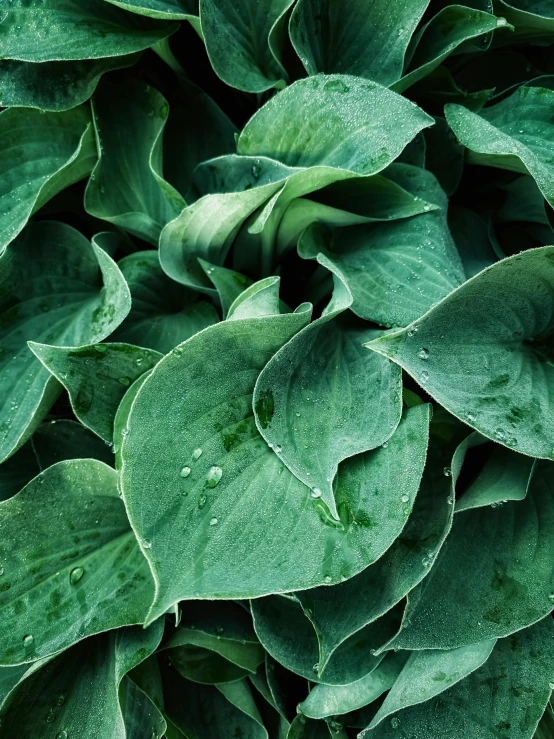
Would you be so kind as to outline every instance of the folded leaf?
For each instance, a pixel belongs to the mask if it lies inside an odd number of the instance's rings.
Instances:
[[[15,0],[5,9],[0,31],[0,58],[36,62],[89,59],[120,56],[146,49],[175,31],[178,25],[147,20],[112,6],[102,0],[89,0],[84,4],[77,0]]]
[[[21,231],[31,215],[58,192],[88,175],[96,162],[97,156],[93,138],[89,106],[82,106],[73,110],[61,113],[42,113],[37,110],[15,109],[6,110],[0,114],[0,221],[1,225],[0,246],[0,257],[8,245]]]
[[[49,468],[33,480],[15,496],[0,506],[0,527],[2,534],[0,549],[2,572],[0,587],[0,609],[5,627],[0,636],[0,662],[5,665],[32,661],[64,649],[86,636],[124,625],[142,623],[153,592],[153,584],[146,563],[129,528],[124,506],[117,492],[117,476],[114,470],[98,461],[81,459],[61,462]]]
[[[27,345],[28,339],[43,343],[74,346],[100,341],[112,332],[130,310],[130,295],[124,279],[116,265],[102,249],[86,240],[82,235],[69,226],[61,223],[43,221],[30,224],[10,246],[0,260],[1,317],[0,336],[3,350],[0,354],[0,383],[2,402],[0,413],[0,460],[4,460],[23,444],[43,419],[62,388],[33,355]]]
[[[412,325],[403,330],[372,341],[368,346],[397,362],[449,411],[489,438],[528,455],[554,459],[554,444],[551,394],[554,387],[554,372],[551,362],[550,336],[554,330],[554,308],[551,297],[554,286],[554,247],[545,247],[527,251],[499,262],[478,274],[448,296]]]

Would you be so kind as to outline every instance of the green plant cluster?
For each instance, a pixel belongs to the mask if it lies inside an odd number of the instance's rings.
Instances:
[[[0,738],[18,739],[554,739],[554,245],[554,7],[552,0],[246,0],[0,0]]]

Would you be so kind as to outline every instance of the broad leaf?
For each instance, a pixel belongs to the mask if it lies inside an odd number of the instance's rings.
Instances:
[[[495,4],[498,13],[502,14],[514,27],[514,38],[504,37],[504,43],[524,43],[528,41],[541,44],[550,43],[554,37],[554,14],[550,0],[509,0],[495,0]]]
[[[454,734],[468,739],[508,736],[512,739],[530,739],[551,695],[552,667],[554,656],[553,622],[550,616],[535,625],[498,642],[490,657],[483,666],[439,696],[438,700],[431,700],[401,711],[372,729],[362,732],[361,739],[394,739],[400,736],[414,736],[420,739],[450,739]]]
[[[221,306],[223,317],[225,319],[231,306],[234,302],[252,283],[251,279],[233,270],[210,264],[199,258],[200,265],[217,290],[218,296]]]
[[[161,352],[165,354],[179,344],[218,320],[217,312],[210,303],[197,299],[197,295],[171,280],[161,269],[157,251],[141,251],[123,258],[118,264],[131,292],[132,303],[129,315],[115,331],[112,338],[121,341],[128,341]]]
[[[178,25],[148,20],[115,7],[102,0],[87,0],[86,4],[76,0],[13,0],[3,12],[4,16],[0,29],[0,58],[36,62],[89,59],[120,56],[146,49],[175,31]]]
[[[469,163],[499,167],[532,175],[548,203],[554,207],[554,140],[553,136],[554,122],[552,111],[554,91],[539,87],[527,87],[521,86],[509,97],[477,114],[457,105],[446,105],[445,112],[447,121],[461,143],[469,149],[468,158]]]
[[[32,351],[52,374],[68,391],[74,413],[81,422],[110,444],[113,439],[113,423],[119,405],[125,393],[132,382],[154,366],[162,357],[161,353],[129,344],[115,343],[106,343],[89,345],[77,348],[66,348],[28,342]]]
[[[91,176],[85,195],[85,207],[90,214],[121,227],[156,246],[162,228],[184,208],[185,202],[176,190],[162,178],[161,137],[169,109],[166,101],[157,91],[126,76],[102,79],[93,99],[93,112],[100,158]]]
[[[166,735],[167,724],[162,714],[147,694],[142,691],[130,678],[126,677],[121,681],[119,697],[125,729],[125,739],[161,739]]]
[[[60,392],[61,386],[37,360],[27,346],[27,340],[50,344],[74,346],[100,341],[111,333],[130,310],[130,295],[124,279],[116,265],[102,249],[89,242],[71,227],[61,223],[43,221],[30,224],[9,247],[0,260],[0,288],[2,295],[0,306],[0,337],[3,350],[0,354],[0,383],[2,402],[0,413],[0,460],[7,458],[30,436],[46,414]]]
[[[143,16],[162,19],[187,20],[198,15],[198,0],[106,0],[112,4]]]
[[[409,602],[402,629],[392,642],[395,648],[422,649],[450,649],[497,637],[503,637],[536,622],[551,611],[554,605],[553,579],[554,571],[551,542],[554,532],[554,487],[552,481],[552,463],[541,460],[537,465],[525,499],[492,506],[469,509],[456,515],[452,530],[429,575],[409,596]],[[458,618],[462,609],[465,619]]]
[[[283,23],[285,13],[292,4],[294,0],[240,0],[236,3],[229,0],[200,0],[200,13],[202,30],[208,54],[215,71],[222,80],[231,86],[249,92],[262,92],[279,84],[283,85],[287,75],[279,60],[279,50],[275,48],[279,33],[279,26]]]
[[[397,81],[402,75],[405,54],[411,38],[430,0],[400,0],[391,4],[385,0],[378,0],[369,6],[364,0],[350,0],[346,5],[328,0],[299,0],[291,16],[290,25],[291,40],[308,74],[327,73],[345,73],[367,78],[387,86]]]
[[[58,463],[39,475],[14,497],[0,505],[0,528],[2,532],[0,555],[2,570],[0,589],[0,609],[5,627],[0,636],[0,662],[7,665],[28,662],[61,650],[89,635],[127,624],[142,623],[153,592],[153,584],[145,561],[129,528],[124,506],[117,492],[117,475],[113,469],[96,460],[72,460]]]
[[[96,162],[97,157],[93,136],[89,106],[82,106],[68,112],[43,114],[37,110],[13,109],[3,111],[0,115],[0,221],[1,225],[0,246],[0,257],[8,245],[21,231],[32,214],[61,190],[87,176]]]
[[[499,262],[473,277],[412,325],[403,330],[374,340],[368,346],[397,362],[449,411],[489,438],[528,455],[554,459],[554,437],[552,430],[551,392],[554,385],[554,371],[551,363],[550,336],[554,328],[554,308],[551,297],[554,286],[554,246],[527,251]]]

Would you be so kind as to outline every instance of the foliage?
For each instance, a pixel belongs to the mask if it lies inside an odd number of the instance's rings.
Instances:
[[[554,0],[184,0],[0,0],[0,737],[12,739],[554,739],[554,170]]]

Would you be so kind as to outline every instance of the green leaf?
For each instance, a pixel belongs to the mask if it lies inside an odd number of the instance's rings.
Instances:
[[[72,420],[66,419],[58,419],[42,423],[28,442],[32,446],[38,465],[36,474],[61,461],[72,459],[96,459],[110,466],[114,463],[112,450],[104,442],[82,425]],[[28,478],[32,480],[33,475]]]
[[[392,4],[383,0],[372,2],[370,7],[362,0],[351,0],[346,4],[335,3],[330,0],[299,0],[291,16],[290,25],[291,40],[308,74],[327,73],[350,74],[367,78],[387,86],[397,81],[402,75],[405,54],[411,38],[430,0],[398,0]]]
[[[351,310],[360,317],[388,327],[404,326],[422,315],[433,305],[464,281],[464,275],[460,260],[446,223],[446,198],[431,173],[402,164],[406,178],[411,178],[414,190],[428,199],[431,190],[435,201],[441,204],[442,210],[426,212],[411,218],[382,223],[373,223],[345,228],[331,228],[315,225],[304,233],[299,244],[299,254],[304,258],[316,259],[330,269],[347,284],[354,298]]]
[[[197,17],[199,12],[198,7],[198,0],[107,0],[107,2],[137,14],[154,18],[178,20],[187,20],[191,17]]]
[[[132,304],[129,314],[112,336],[113,339],[135,343],[166,354],[177,345],[218,320],[217,312],[211,304],[205,301],[197,300],[197,295],[171,280],[161,269],[157,251],[141,251],[123,258],[118,264],[131,292]]]
[[[116,265],[102,249],[86,240],[82,235],[69,226],[61,223],[43,221],[30,224],[9,247],[0,260],[0,291],[2,295],[0,306],[0,338],[3,350],[0,354],[0,384],[3,403],[0,412],[0,460],[7,458],[30,436],[46,414],[60,392],[61,386],[37,360],[27,346],[27,339],[42,343],[74,346],[99,341],[109,335],[130,310],[130,295],[124,279]]]
[[[164,125],[169,109],[164,97],[154,89],[126,76],[103,78],[93,98],[93,112],[100,158],[90,178],[85,195],[85,207],[90,214],[114,224],[157,246],[162,228],[185,208],[184,198],[162,177],[162,160],[161,143]]]
[[[128,344],[110,343],[95,344],[74,348],[51,346],[29,342],[30,348],[54,377],[67,389],[74,413],[80,421],[108,443],[113,442],[113,424],[117,409],[127,389],[132,382],[154,366],[162,357],[161,353]]]
[[[398,609],[360,630],[338,648],[328,662],[324,664],[318,663],[318,644],[316,632],[294,596],[271,596],[250,601],[256,632],[263,646],[274,659],[289,670],[314,682],[330,685],[347,685],[362,678],[381,663],[383,657],[374,655],[377,649],[385,643],[388,635],[396,629],[399,619]]]
[[[554,325],[554,316],[551,295],[554,285],[554,247],[544,247],[527,251],[499,262],[478,274],[448,296],[412,325],[403,330],[374,340],[368,346],[397,362],[423,386],[427,392],[452,413],[486,436],[527,455],[554,459],[554,440],[551,433],[552,419],[550,394],[554,379],[549,344]]]
[[[346,736],[341,729],[333,728],[332,730],[329,725],[324,721],[318,721],[309,719],[302,715],[298,715],[294,720],[287,735],[287,739],[331,739],[345,739]]]
[[[406,663],[394,681],[382,705],[370,725],[371,729],[388,716],[408,707],[426,702],[447,690],[483,665],[487,661],[496,643],[494,639],[450,650],[435,650],[411,652]]]
[[[240,320],[250,318],[261,318],[279,314],[281,306],[279,296],[280,278],[275,276],[266,278],[255,283],[250,286],[236,298],[229,309],[227,320]],[[311,308],[311,304],[305,304]]]
[[[89,0],[84,4],[78,0],[15,0],[5,9],[0,31],[1,58],[33,62],[91,59],[121,56],[145,49],[174,32],[178,28],[176,24],[153,22],[111,6],[103,0]]]
[[[252,285],[252,280],[246,276],[239,273],[233,270],[211,264],[199,258],[200,265],[213,284],[217,291],[224,319],[227,317],[230,307],[234,302],[246,289]]]
[[[478,114],[456,105],[445,105],[446,119],[459,141],[469,149],[468,163],[492,166],[532,175],[548,203],[554,207],[554,143],[552,131],[554,126],[552,111],[554,91],[539,87],[529,87],[521,86],[511,95],[500,102],[483,110]]]
[[[393,161],[418,132],[433,124],[432,118],[407,100],[376,83],[349,75],[319,75],[306,79],[299,80],[269,100],[247,123],[238,140],[237,149],[239,154],[271,157],[291,167],[329,166],[347,170],[360,175],[376,174]]]
[[[1,709],[2,729],[6,736],[42,736],[46,730],[49,736],[63,738],[73,736],[109,736],[115,739],[127,739],[124,721],[118,697],[119,686],[125,675],[156,649],[163,632],[163,622],[159,621],[147,630],[137,627],[108,632],[89,638],[53,659],[35,663],[21,682],[9,695]],[[152,738],[151,728],[142,737]]]
[[[406,660],[406,655],[391,653],[375,668],[358,680],[352,683],[340,686],[321,684],[314,686],[305,700],[297,706],[303,714],[312,718],[322,718],[349,713],[372,702],[394,685]]]
[[[498,18],[489,13],[463,6],[453,4],[442,9],[414,36],[408,56],[409,60],[406,73],[401,80],[392,86],[395,91],[402,92],[437,68],[446,58],[452,54],[465,42],[481,37],[486,44],[488,35],[496,29],[513,30],[504,18]]]
[[[360,734],[361,739],[394,739],[401,736],[423,739],[446,739],[456,735],[469,739],[508,736],[512,739],[531,739],[551,694],[554,637],[552,620],[549,616],[534,626],[499,641],[485,664],[445,692],[436,700],[431,700],[401,711],[390,719]]]
[[[503,15],[509,23],[513,24],[514,28],[513,39],[508,36],[503,39],[504,43],[523,43],[528,42],[542,44],[549,44],[554,36],[554,14],[550,0],[512,0],[508,3],[504,0],[495,0],[496,11]]]
[[[125,728],[125,739],[160,739],[165,736],[167,725],[162,714],[147,695],[129,678],[125,677],[121,683],[119,697]]]
[[[2,531],[0,554],[2,569],[0,588],[0,609],[5,627],[0,636],[0,662],[5,665],[32,661],[64,649],[86,636],[124,625],[142,623],[153,592],[153,584],[145,561],[129,528],[124,506],[118,494],[116,472],[98,460],[80,460],[63,461],[44,471],[15,496],[0,505],[0,527]]]
[[[8,245],[21,231],[32,214],[61,190],[87,176],[93,168],[97,158],[88,106],[82,106],[73,110],[61,113],[42,113],[38,110],[12,109],[3,111],[0,115],[0,221],[2,225],[2,233],[0,237],[0,257]]]
[[[462,262],[467,280],[473,277],[486,268],[494,264],[497,260],[489,234],[489,228],[483,219],[471,210],[463,207],[450,206],[449,211],[449,226]]]
[[[61,61],[44,62],[40,64],[3,59],[0,63],[0,77],[1,105],[7,107],[26,107],[55,112],[65,111],[84,103],[93,93],[101,77],[105,72],[131,66],[139,60],[139,54],[91,60],[65,62]]]
[[[283,23],[286,12],[294,0],[265,0],[261,3],[254,0],[242,0],[235,2],[228,0],[200,0],[200,14],[202,30],[209,58],[217,75],[230,86],[249,92],[262,92],[283,83],[287,76],[279,60],[278,51],[275,47],[279,34],[279,26]]]
[[[421,649],[450,649],[488,639],[506,636],[539,620],[553,609],[554,597],[552,582],[554,570],[550,543],[554,534],[554,489],[552,483],[552,463],[542,461],[537,464],[525,499],[504,504],[470,509],[456,515],[452,530],[429,575],[411,594],[402,629],[391,643],[396,648]],[[458,618],[463,610],[464,619]]]
[[[401,375],[390,362],[368,362],[362,346],[366,338],[375,333],[341,315],[352,303],[352,296],[344,284],[337,279],[333,298],[320,319],[310,324],[286,344],[266,365],[257,380],[253,400],[257,427],[268,444],[293,474],[312,490],[312,496],[321,498],[335,518],[339,517],[333,492],[333,484],[340,461],[380,446],[391,436],[400,421],[402,409],[401,392]],[[314,439],[314,427],[318,434]]]

